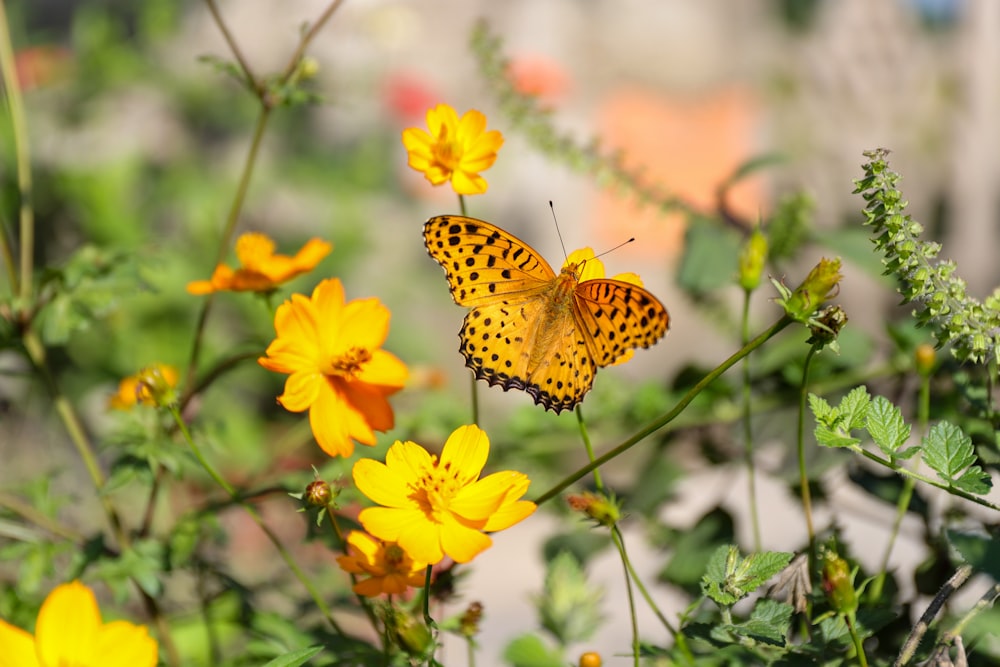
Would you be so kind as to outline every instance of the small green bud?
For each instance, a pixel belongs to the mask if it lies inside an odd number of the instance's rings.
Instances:
[[[318,507],[328,507],[336,496],[335,492],[327,482],[318,479],[307,485],[304,497],[305,502],[310,505]]]
[[[602,526],[613,527],[621,517],[621,512],[616,500],[612,497],[607,497],[602,494],[595,494],[588,491],[581,494],[572,494],[566,497],[571,509],[582,513]]]
[[[410,655],[419,658],[428,654],[434,645],[433,635],[425,624],[412,616],[396,609],[393,615],[393,629],[401,647]]]
[[[740,251],[738,282],[745,291],[750,292],[759,286],[762,274],[768,255],[768,240],[757,225]]]
[[[858,608],[858,600],[854,585],[855,573],[850,571],[848,563],[833,551],[828,550],[823,553],[822,580],[823,589],[833,609],[839,614],[854,614]]]
[[[299,62],[297,72],[299,80],[306,80],[314,78],[318,73],[320,68],[319,63],[316,59],[310,56],[304,56]]]
[[[787,314],[794,319],[801,322],[807,322],[819,306],[834,294],[843,276],[840,272],[841,262],[840,258],[832,259],[823,258],[810,272],[805,280],[786,298],[780,300]]]

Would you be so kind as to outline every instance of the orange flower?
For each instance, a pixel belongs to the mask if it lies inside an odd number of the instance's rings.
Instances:
[[[293,256],[275,254],[275,242],[265,234],[252,232],[241,235],[236,243],[235,251],[241,267],[235,270],[222,263],[217,266],[210,280],[194,281],[188,284],[187,291],[194,295],[203,295],[218,291],[243,291],[268,292],[276,289],[279,285],[313,269],[332,249],[332,244],[317,238],[311,239]]]
[[[328,279],[317,285],[310,298],[296,293],[279,307],[275,317],[276,337],[259,360],[260,365],[272,371],[289,374],[284,391],[277,399],[286,409],[295,412],[308,411],[313,434],[321,448],[332,456],[351,456],[355,440],[366,445],[375,445],[374,431],[385,431],[393,427],[394,416],[387,397],[403,388],[407,377],[407,368],[398,358],[380,348],[387,336],[390,316],[389,310],[375,298],[346,301],[343,287],[339,279]]]
[[[358,581],[353,587],[354,592],[362,596],[371,597],[383,594],[402,594],[410,587],[422,587],[425,582],[425,572],[426,564],[415,561],[396,543],[379,540],[361,531],[353,531],[347,536],[348,555],[338,557],[337,561],[342,570],[353,574],[368,575],[368,578]]]
[[[447,104],[441,104],[427,111],[427,123],[430,133],[419,128],[408,128],[402,132],[402,141],[408,153],[408,163],[410,167],[423,173],[429,182],[436,186],[450,181],[456,194],[481,194],[487,191],[487,181],[478,174],[492,166],[504,141],[502,134],[497,130],[486,131],[486,117],[478,110],[469,110],[459,119],[455,110]]]
[[[579,277],[579,282],[596,279],[605,278],[606,274],[603,262],[595,256],[593,249],[588,247],[572,251],[563,264],[563,269],[570,264],[584,264]],[[644,287],[643,282],[637,274],[630,272],[615,275],[613,279]],[[634,357],[635,349],[628,349],[610,365],[618,365],[626,362]]]
[[[49,595],[38,613],[34,636],[23,630],[0,620],[0,667],[155,667],[157,661],[158,643],[149,636],[145,626],[138,626],[122,620],[104,624],[93,591],[77,581],[56,587]]]
[[[371,459],[359,459],[353,467],[353,479],[358,490],[382,507],[365,508],[359,515],[359,520],[366,530],[379,539],[398,543],[411,557],[429,564],[438,564],[446,555],[460,563],[468,562],[493,543],[485,533],[506,529],[532,514],[537,507],[533,502],[520,500],[531,483],[523,473],[507,470],[479,478],[489,454],[489,441],[486,433],[473,424],[457,428],[447,439],[439,459],[414,442],[397,442],[388,450],[385,464]]]
[[[157,363],[142,369],[137,373],[121,380],[117,392],[108,400],[108,407],[120,410],[128,410],[138,404],[150,406],[166,405],[170,403],[173,397],[173,389],[177,386],[179,375],[177,369],[170,365]]]

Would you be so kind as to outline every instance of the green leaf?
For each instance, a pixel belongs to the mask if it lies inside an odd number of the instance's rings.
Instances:
[[[535,604],[539,614],[541,625],[551,633],[562,645],[588,640],[601,623],[600,603],[603,596],[603,589],[588,583],[585,573],[576,559],[571,554],[564,552],[557,555],[547,566],[547,572],[542,595],[535,598]]]
[[[852,436],[842,434],[841,432],[835,431],[823,425],[817,425],[814,434],[818,444],[827,447],[849,447],[860,443],[860,439]]]
[[[986,495],[992,490],[992,480],[991,476],[977,465],[969,467],[958,479],[953,481],[953,485],[957,488],[978,495]]]
[[[865,387],[859,386],[850,391],[842,400],[838,408],[839,414],[843,420],[843,425],[848,431],[863,428],[865,425],[868,412],[870,407],[871,399]]]
[[[870,404],[865,426],[877,446],[886,454],[891,457],[898,457],[898,451],[908,438],[911,430],[904,420],[900,410],[883,396],[877,396]]]
[[[671,549],[672,553],[669,560],[657,575],[660,580],[683,587],[693,593],[699,591],[699,585],[705,572],[705,564],[720,546],[718,545],[732,542],[735,538],[734,520],[730,514],[721,508],[713,508],[697,520],[689,530],[673,531],[663,537],[661,543]]]
[[[552,649],[545,645],[540,638],[534,635],[523,635],[510,642],[505,649],[503,655],[505,661],[516,667],[565,667],[566,661],[561,651],[557,649]]]
[[[294,651],[278,657],[265,664],[264,667],[297,667],[305,663],[323,650],[323,646],[314,646]]]
[[[710,557],[702,585],[703,592],[719,604],[730,605],[743,598],[787,566],[794,554],[784,552],[764,552],[751,554],[744,559],[740,559],[738,547],[731,545],[723,545]]]
[[[976,461],[971,439],[962,432],[960,428],[946,421],[941,421],[932,427],[923,441],[922,453],[924,462],[930,467],[943,479],[953,485],[958,486],[959,481],[955,480],[956,476]],[[979,488],[990,483],[989,478],[977,466],[961,477],[962,488]]]
[[[808,396],[809,405],[817,421],[830,427],[839,414],[825,399],[811,392]]]
[[[966,533],[950,530],[946,530],[947,540],[956,550],[961,555],[962,559],[978,571],[988,574],[996,580],[1000,582],[1000,541],[995,537],[987,537],[982,535]]]
[[[793,609],[792,605],[769,599],[762,599],[755,606],[750,618],[746,622],[730,627],[733,632],[760,642],[776,646],[785,646]]]
[[[739,252],[742,242],[741,236],[728,228],[722,227],[716,219],[692,219],[685,236],[685,248],[677,276],[678,283],[685,291],[695,294],[705,294],[732,284],[737,269]]]

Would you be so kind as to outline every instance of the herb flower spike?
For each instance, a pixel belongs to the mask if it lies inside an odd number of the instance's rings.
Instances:
[[[460,195],[482,194],[486,192],[488,185],[480,173],[492,166],[504,141],[502,134],[496,130],[486,131],[486,117],[478,110],[469,110],[460,119],[452,106],[440,104],[426,113],[429,132],[419,128],[408,128],[402,132],[402,142],[408,153],[408,165],[415,170],[422,172],[431,184],[437,186],[450,181],[455,192]]]
[[[93,592],[83,584],[76,581],[56,587],[49,595],[38,613],[34,636],[0,619],[0,664],[4,667],[154,667],[157,663],[157,642],[149,636],[146,628],[122,620],[104,624]]]
[[[203,295],[218,291],[242,291],[269,292],[298,275],[311,271],[333,249],[331,244],[318,238],[310,239],[293,257],[275,253],[276,243],[265,234],[253,232],[241,235],[236,243],[235,251],[241,266],[235,270],[224,264],[217,266],[210,280],[195,281],[188,284],[187,291],[194,295]]]
[[[277,400],[290,412],[308,411],[313,434],[322,449],[332,456],[351,456],[355,440],[366,445],[375,445],[374,431],[385,431],[393,427],[394,416],[387,397],[403,388],[407,377],[407,367],[398,358],[381,348],[388,332],[390,311],[375,298],[346,301],[343,287],[339,279],[328,279],[317,285],[310,298],[295,293],[278,308],[275,318],[276,338],[258,361],[265,369],[289,374],[284,392]]]
[[[530,484],[524,473],[505,471],[478,478],[488,458],[489,442],[487,435],[475,425],[460,426],[448,437],[439,459],[414,442],[397,442],[388,450],[385,464],[371,459],[361,459],[354,464],[353,473],[354,484],[366,496],[382,506],[362,510],[358,519],[368,532],[381,540],[398,543],[413,559],[433,565],[447,556],[460,563],[468,562],[493,543],[484,532],[498,531],[514,525],[534,512],[536,504],[521,499]]]

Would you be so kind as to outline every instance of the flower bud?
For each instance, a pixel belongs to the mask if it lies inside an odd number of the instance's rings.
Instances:
[[[762,272],[768,256],[768,240],[757,225],[746,241],[739,255],[739,267],[738,282],[745,291],[749,292],[757,288],[760,284]]]
[[[811,335],[807,342],[812,345],[823,346],[829,345],[836,340],[842,327],[848,322],[848,317],[841,307],[837,305],[831,305],[822,309],[808,324]]]
[[[831,260],[824,257],[811,271],[799,287],[786,298],[780,300],[787,314],[794,319],[801,322],[807,322],[819,306],[826,300],[832,296],[842,277],[840,270],[842,261],[838,258]]]
[[[459,632],[464,636],[468,638],[473,637],[479,633],[479,626],[483,613],[483,607],[480,602],[474,601],[468,607],[459,620]]]
[[[307,80],[315,77],[318,73],[320,68],[319,63],[316,59],[310,56],[304,56],[299,62],[297,69],[298,78],[301,80]]]
[[[405,613],[397,610],[393,616],[393,627],[400,646],[410,655],[418,658],[427,655],[434,645],[434,640],[430,631],[424,623]]]
[[[620,509],[615,499],[607,497],[602,494],[595,494],[587,491],[581,494],[572,494],[566,497],[570,508],[586,515],[597,523],[609,527],[614,526],[621,517]]]
[[[588,652],[581,654],[578,664],[579,667],[601,667],[602,663],[602,659],[599,653],[595,652]]]
[[[936,353],[934,348],[931,344],[923,343],[917,346],[915,350],[915,364],[917,372],[920,376],[925,378],[930,376],[933,371],[936,360]]]
[[[329,484],[322,480],[318,479],[307,485],[304,497],[305,502],[310,505],[318,507],[326,507],[330,505],[336,494]]]
[[[854,574],[850,570],[847,562],[833,551],[825,551],[823,555],[822,576],[822,583],[823,589],[833,609],[839,614],[852,614],[858,610],[858,600],[854,585]]]

